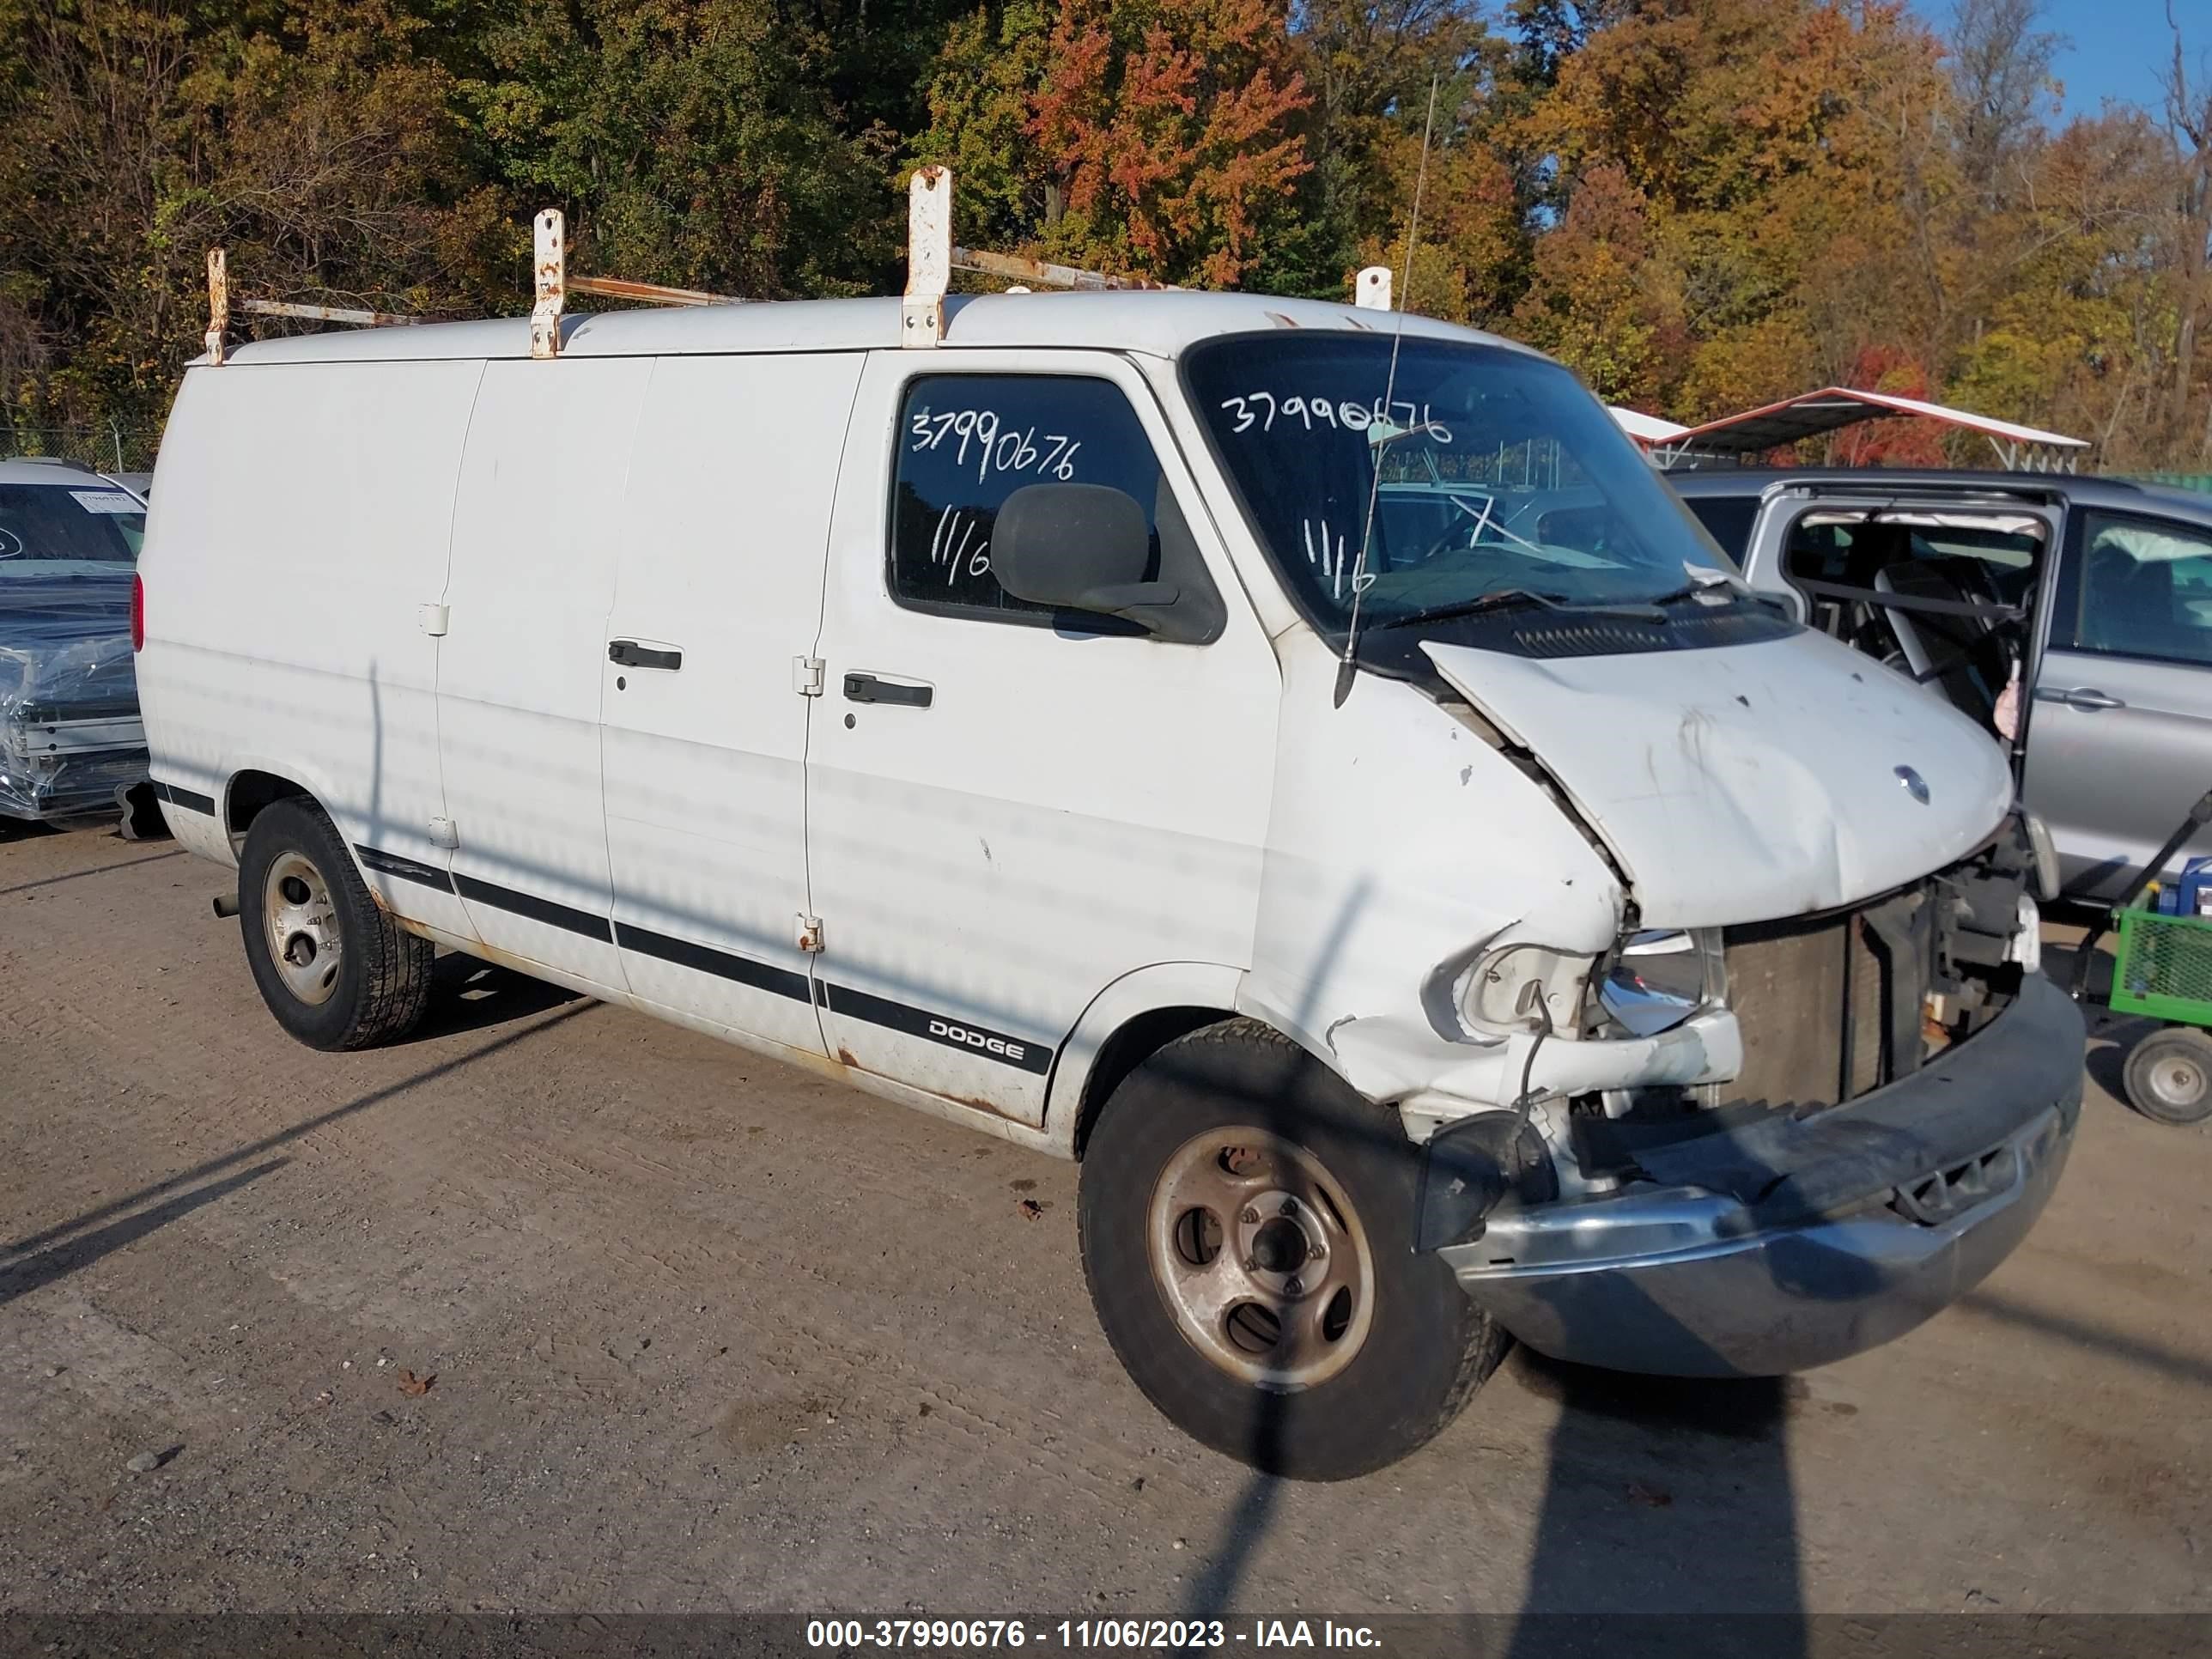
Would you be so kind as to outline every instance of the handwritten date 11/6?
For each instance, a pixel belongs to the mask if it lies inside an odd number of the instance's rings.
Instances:
[[[1313,430],[1316,423],[1348,431],[1364,431],[1373,426],[1394,427],[1404,432],[1424,434],[1437,442],[1448,444],[1453,441],[1449,430],[1432,417],[1429,405],[1399,400],[1386,404],[1379,398],[1370,406],[1350,399],[1332,400],[1324,397],[1292,394],[1279,398],[1273,392],[1257,390],[1224,399],[1218,406],[1237,415],[1232,434],[1255,428],[1270,434],[1279,415],[1287,430]],[[1390,410],[1405,412],[1403,422],[1391,420]],[[1294,418],[1301,423],[1301,428],[1290,428]]]
[[[1060,434],[1040,434],[1034,425],[1024,430],[1004,427],[996,410],[969,409],[935,415],[923,410],[911,416],[909,453],[934,451],[956,440],[955,465],[967,466],[973,451],[979,483],[988,479],[992,472],[1033,472],[1069,482],[1074,476],[1074,458],[1082,442]]]

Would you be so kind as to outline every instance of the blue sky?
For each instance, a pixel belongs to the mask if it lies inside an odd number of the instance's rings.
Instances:
[[[2156,111],[2160,95],[2160,79],[2172,52],[2163,0],[2044,0],[2045,27],[2068,37],[2069,44],[2058,57],[2055,70],[2065,84],[2065,114],[2094,114],[2106,98],[2138,102]],[[2189,44],[2192,73],[2212,70],[2212,7],[2203,0],[2175,0],[2174,10]],[[1912,0],[1917,9],[1940,29],[1948,27],[1952,0]]]

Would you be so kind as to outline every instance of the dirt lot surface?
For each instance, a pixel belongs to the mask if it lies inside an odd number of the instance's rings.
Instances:
[[[1075,1170],[640,1017],[448,958],[428,1028],[404,1047],[326,1057],[286,1039],[256,999],[233,924],[208,915],[222,874],[175,851],[88,830],[0,844],[0,1608],[76,1609],[738,1609],[1152,1613],[1627,1609],[2207,1611],[2212,1593],[2212,1133],[2154,1127],[2115,1103],[2118,1048],[2096,1037],[2080,1143],[2053,1206],[2023,1249],[1964,1304],[1888,1349],[1783,1383],[1688,1384],[1609,1376],[1516,1356],[1437,1443],[1382,1475],[1328,1489],[1269,1482],[1179,1437],[1125,1380],[1091,1319],[1073,1249]]]

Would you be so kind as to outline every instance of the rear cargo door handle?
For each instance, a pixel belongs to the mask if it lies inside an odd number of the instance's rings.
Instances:
[[[608,644],[608,660],[617,665],[674,671],[680,670],[683,659],[681,650],[649,647],[632,640],[617,640]]]
[[[842,694],[847,700],[864,703],[893,703],[921,708],[930,707],[933,698],[933,687],[885,681],[868,673],[847,673],[842,678]]]
[[[2039,700],[2057,702],[2082,713],[2126,708],[2125,701],[2096,689],[2085,687],[2037,692]]]

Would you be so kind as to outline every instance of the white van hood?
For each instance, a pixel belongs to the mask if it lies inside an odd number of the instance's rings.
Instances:
[[[1504,733],[1533,753],[1624,866],[1645,927],[1697,927],[1778,919],[1850,903],[1917,878],[1972,852],[2012,805],[2014,784],[2001,750],[1987,734],[1936,695],[1823,635],[1808,632],[1759,644],[1620,656],[1535,659],[1431,641],[1423,646],[1443,677]]]

